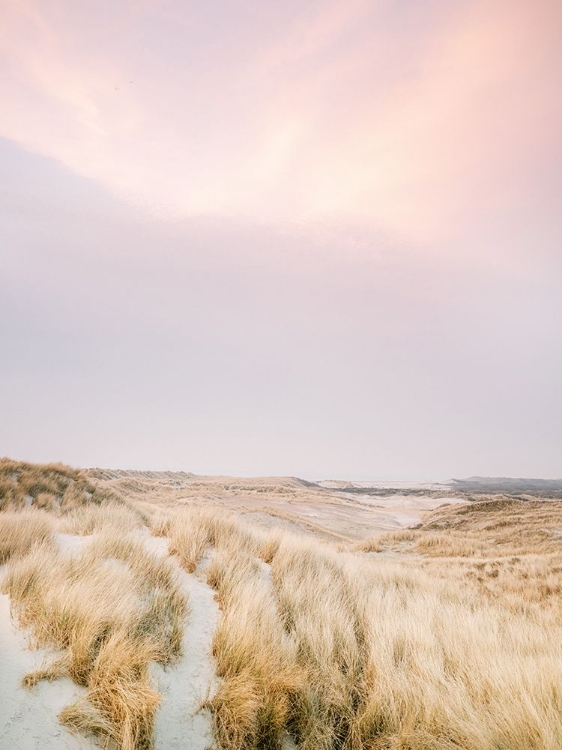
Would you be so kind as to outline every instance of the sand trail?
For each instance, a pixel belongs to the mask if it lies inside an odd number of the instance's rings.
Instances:
[[[203,701],[214,694],[217,683],[214,659],[212,655],[212,641],[219,615],[219,609],[212,589],[205,583],[201,567],[193,574],[187,574],[171,556],[189,602],[189,613],[182,641],[182,655],[178,663],[165,669],[155,663],[151,668],[152,675],[156,678],[159,691],[162,695],[162,702],[157,712],[155,724],[155,750],[204,750],[213,746],[212,718],[209,710],[200,708]],[[151,551],[164,556],[168,554],[168,539],[150,537],[146,542]]]

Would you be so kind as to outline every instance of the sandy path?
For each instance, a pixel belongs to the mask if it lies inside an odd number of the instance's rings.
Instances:
[[[214,746],[212,732],[212,717],[207,709],[199,710],[202,701],[208,696],[212,697],[217,683],[214,659],[212,655],[212,639],[218,621],[219,613],[213,590],[205,583],[201,569],[194,574],[187,574],[171,556],[188,598],[190,610],[182,642],[182,656],[178,664],[165,669],[156,664],[151,667],[151,672],[157,679],[159,690],[162,694],[162,702],[156,715],[155,728],[155,750],[203,750]],[[168,548],[168,539],[147,538],[147,546],[155,553],[166,556]]]
[[[38,668],[44,661],[52,659],[52,654],[44,650],[29,650],[24,632],[16,627],[10,616],[10,602],[7,594],[0,594],[0,750],[83,750],[96,747],[90,740],[71,734],[58,720],[58,714],[65,706],[75,701],[86,690],[77,686],[69,679],[60,679],[50,683],[42,682],[29,691],[21,687],[21,681],[25,674]]]

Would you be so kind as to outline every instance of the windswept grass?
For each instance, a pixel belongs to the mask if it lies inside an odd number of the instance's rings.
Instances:
[[[170,534],[170,553],[177,555],[181,565],[191,574],[196,568],[198,563],[211,541],[212,516],[197,508],[189,508],[178,512],[175,518],[161,529],[163,535]]]
[[[240,522],[233,516],[216,509],[209,510],[195,506],[191,506],[176,512],[173,518],[159,524],[153,533],[164,536],[169,535],[171,540],[170,553],[177,555],[183,567],[189,572],[193,572],[207,548],[212,547],[231,550],[231,552],[246,551],[266,561],[270,561],[278,548],[282,536],[278,533],[268,533]]]
[[[21,623],[30,627],[38,644],[61,650],[62,654],[48,668],[26,676],[25,684],[30,687],[41,679],[53,679],[66,675],[88,689],[85,697],[63,710],[60,719],[78,731],[98,733],[108,746],[130,750],[143,750],[152,747],[153,715],[160,699],[149,679],[148,666],[152,660],[165,665],[179,656],[183,623],[188,605],[170,563],[149,555],[143,544],[135,539],[112,535],[101,535],[85,546],[81,554],[70,557],[50,548],[37,547],[10,566],[4,584]]]
[[[214,638],[214,651],[222,683],[211,702],[217,739],[224,750],[280,748],[289,733],[301,750],[391,750],[454,750],[555,750],[562,746],[562,726],[558,718],[562,709],[562,624],[550,611],[505,608],[500,601],[479,597],[471,588],[426,572],[423,568],[357,552],[338,552],[333,546],[286,535],[270,546],[271,571],[259,561],[268,535],[230,519],[191,517],[192,532],[217,549],[207,571],[208,582],[217,590],[223,616]],[[445,532],[409,530],[392,541],[420,545],[420,549],[443,552]],[[474,553],[460,543],[462,535],[453,533],[450,541],[459,570]]]
[[[58,464],[31,464],[3,458],[0,461],[0,511],[16,511],[31,507],[46,510],[56,515],[79,515],[74,512],[88,506],[95,507],[105,505],[123,505],[146,522],[147,518],[143,512],[110,488],[92,482],[85,471]]]
[[[30,510],[28,511],[0,513],[0,565],[14,556],[20,556],[28,552],[35,546],[54,548],[54,537],[53,533],[54,525],[52,520],[45,512]]]
[[[562,743],[562,502],[502,500],[443,507],[431,513],[419,527],[390,532],[355,544],[263,529],[241,508],[242,520],[219,505],[197,501],[177,508],[149,473],[130,473],[117,480],[121,490],[132,493],[133,502],[114,494],[106,472],[81,496],[85,476],[69,475],[65,467],[44,467],[45,481],[21,465],[0,470],[0,483],[8,484],[0,517],[0,560],[10,560],[4,586],[22,623],[30,627],[38,643],[59,649],[61,655],[48,667],[25,677],[27,686],[65,674],[88,689],[86,695],[61,713],[62,720],[79,731],[98,733],[105,747],[144,750],[151,747],[153,718],[159,699],[148,677],[148,663],[171,664],[179,653],[186,603],[170,562],[148,555],[139,532],[144,524],[155,535],[170,537],[170,550],[189,573],[206,576],[221,607],[221,618],[214,634],[213,650],[220,679],[216,693],[208,699],[220,750],[282,750],[289,736],[300,750],[560,750]],[[53,543],[53,519],[59,530],[95,536],[73,557],[63,555]],[[182,474],[173,490],[199,497],[197,478]],[[245,482],[231,490],[249,495],[271,484]],[[33,509],[8,512],[8,507],[23,508],[31,496]],[[292,497],[292,483],[282,491]],[[158,498],[150,504],[153,485]]]
[[[541,501],[495,500],[442,507],[432,512],[423,525],[423,531],[428,534],[443,533],[448,536],[473,538],[486,545],[488,553],[492,552],[497,555],[538,554],[559,553],[562,534],[562,501]]]
[[[263,578],[260,567],[249,553],[242,551],[234,554],[224,549],[217,553],[207,571],[207,580],[218,592],[223,613],[213,641],[213,649],[217,664],[217,671],[222,680],[216,694],[211,702],[217,738],[221,747],[241,749],[277,747],[281,736],[292,721],[295,703],[305,686],[305,671],[297,664],[297,644],[285,632],[269,582]]]
[[[125,534],[134,529],[141,529],[144,525],[144,519],[142,514],[133,508],[121,503],[110,501],[101,507],[93,504],[79,506],[61,516],[58,522],[58,528],[63,533],[83,535],[90,535],[97,532],[113,530]]]
[[[55,508],[76,505],[91,499],[96,487],[87,480],[85,473],[60,464],[31,464],[3,458],[0,461],[0,510],[14,510],[37,504],[40,507]]]

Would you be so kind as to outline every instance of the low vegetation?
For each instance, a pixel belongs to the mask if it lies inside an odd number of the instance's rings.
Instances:
[[[27,686],[66,674],[88,690],[82,699],[62,712],[61,721],[82,732],[96,732],[109,747],[144,750],[151,747],[154,716],[159,698],[148,671],[149,663],[170,664],[178,657],[188,607],[171,562],[148,554],[144,540],[148,532],[170,538],[169,551],[189,574],[203,576],[216,593],[222,614],[212,642],[219,687],[205,702],[212,712],[216,741],[221,750],[277,750],[295,745],[301,750],[558,750],[562,745],[562,552],[562,502],[500,500],[442,507],[430,514],[418,528],[391,532],[354,544],[295,534],[258,524],[252,513],[236,516],[219,505],[192,502],[180,508],[151,501],[144,477],[126,477],[138,499],[131,500],[93,483],[89,500],[68,510],[41,497],[48,490],[38,481],[32,507],[10,502],[0,515],[0,556],[8,565],[3,585],[22,624],[30,628],[37,642],[60,650],[51,665],[26,677]],[[54,531],[92,535],[74,555],[65,554],[55,543]],[[62,485],[51,495],[60,500]]]
[[[4,563],[14,556],[18,557],[28,552],[34,547],[39,545],[54,548],[54,521],[48,514],[38,511],[23,511],[21,512],[5,512],[0,514],[0,564]]]
[[[37,644],[60,650],[61,654],[46,668],[25,677],[25,684],[30,687],[40,680],[68,676],[88,689],[85,697],[64,709],[60,717],[63,722],[82,732],[99,734],[105,743],[126,750],[151,747],[154,713],[160,699],[149,678],[148,668],[151,661],[166,664],[178,657],[187,604],[170,563],[149,555],[141,541],[130,537],[99,535],[76,555],[67,555],[52,547],[39,546],[9,567],[2,589],[9,594],[22,625],[30,627]]]
[[[33,464],[0,458],[0,510],[17,510],[31,507],[44,509],[60,516],[84,506],[100,506],[109,502],[131,506],[120,494],[90,479],[87,472],[56,463],[50,464]]]
[[[223,614],[213,642],[221,684],[211,703],[219,744],[228,750],[281,747],[287,735],[303,750],[322,748],[435,750],[442,748],[536,750],[562,746],[562,728],[557,718],[562,707],[559,690],[562,678],[562,626],[549,612],[507,607],[467,585],[458,588],[453,570],[463,570],[455,561],[472,555],[460,534],[452,533],[448,551],[456,557],[445,560],[441,532],[410,530],[383,540],[383,544],[416,544],[416,557],[403,562],[336,550],[333,546],[286,535],[277,541],[268,555],[271,566],[264,564],[262,550],[267,549],[268,534],[224,518],[199,513],[190,515],[191,538],[202,540],[188,556],[191,570],[207,545],[217,548],[207,569],[207,580],[217,591]],[[418,563],[424,552],[436,553],[450,575],[437,576]]]
[[[292,718],[295,702],[306,687],[304,670],[297,663],[297,644],[286,633],[278,614],[274,593],[267,578],[253,556],[243,550],[233,553],[228,548],[218,551],[207,571],[207,581],[217,590],[223,614],[215,635],[213,643],[218,675],[222,678],[217,692],[210,704],[214,716],[216,736],[221,747],[229,748],[277,747]]]
[[[129,507],[125,504],[110,500],[101,507],[93,504],[82,505],[62,515],[58,522],[58,528],[60,532],[69,534],[88,535],[103,531],[119,531],[126,533],[132,530],[142,528],[145,524],[145,516],[133,507]]]
[[[96,488],[87,479],[83,472],[60,464],[31,464],[3,458],[0,462],[0,509],[17,509],[35,505],[52,510],[56,508],[73,507],[92,498]]]

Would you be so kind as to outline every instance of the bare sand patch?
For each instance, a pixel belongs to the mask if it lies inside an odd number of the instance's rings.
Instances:
[[[60,550],[60,551],[66,554],[77,554],[82,548],[83,544],[92,539],[92,535],[85,535],[85,536],[73,534],[59,533],[54,535]]]

